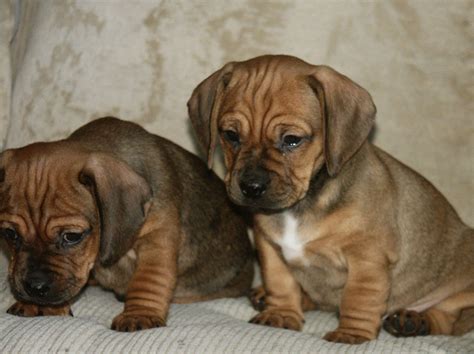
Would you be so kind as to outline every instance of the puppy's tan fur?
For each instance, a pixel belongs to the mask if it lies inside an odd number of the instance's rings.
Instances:
[[[305,292],[321,309],[340,310],[339,327],[325,336],[326,340],[349,343],[357,343],[376,338],[384,316],[406,308],[417,310],[404,319],[413,321],[414,313],[422,316],[417,334],[459,334],[473,328],[472,311],[474,304],[474,231],[462,222],[450,204],[426,179],[367,141],[377,111],[369,93],[345,76],[326,66],[315,66],[290,56],[262,56],[247,61],[229,63],[201,83],[194,91],[188,104],[191,121],[203,146],[208,152],[210,166],[216,143],[220,138],[228,171],[225,178],[228,194],[234,202],[252,208],[255,216],[255,240],[259,252],[266,298],[266,308],[251,322],[300,330],[303,324],[303,305],[308,302],[302,296]],[[403,335],[409,335],[400,322],[400,311],[386,322]],[[257,196],[248,196],[242,184],[266,189]],[[293,148],[286,143],[286,136],[301,138]]]
[[[224,184],[196,157],[167,140],[149,133],[136,124],[113,118],[102,118],[83,126],[67,139],[49,143],[37,143],[18,149],[8,150],[0,155],[0,231],[6,237],[12,253],[9,275],[12,291],[19,301],[9,309],[9,313],[27,316],[69,314],[69,302],[83,289],[92,271],[97,282],[125,299],[125,310],[114,319],[112,328],[122,331],[131,331],[165,325],[170,302],[187,302],[242,295],[249,289],[253,274],[252,254],[244,220],[227,199]],[[78,244],[70,245],[64,239],[72,234],[86,234]]]

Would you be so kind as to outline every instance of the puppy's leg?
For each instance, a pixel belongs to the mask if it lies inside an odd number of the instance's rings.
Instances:
[[[249,295],[249,299],[253,307],[260,312],[264,310],[266,306],[266,300],[265,302],[266,294],[265,289],[262,285],[252,289]],[[305,291],[301,288],[302,301],[301,306],[303,312],[316,310],[317,306]]]
[[[430,334],[453,334],[456,322],[460,319],[463,309],[474,308],[474,288],[451,296],[430,309],[426,310],[426,315],[428,319],[430,327]]]
[[[158,228],[141,237],[137,243],[137,260],[136,269],[129,284],[125,300],[124,311],[113,320],[111,329],[128,332],[156,327],[165,326],[169,307],[177,281],[177,265],[179,234],[179,228],[176,221],[174,226],[168,217],[167,224],[163,224]]]
[[[452,335],[462,335],[474,329],[474,304],[471,308],[467,308],[461,311],[460,317],[454,324],[453,331]]]
[[[340,315],[338,328],[334,331],[327,333],[324,338],[329,341],[345,343],[356,344],[375,339],[381,326],[381,319],[386,310],[388,296],[390,287],[388,267],[388,263],[379,250],[375,250],[369,254],[365,253],[353,252],[346,254],[346,258],[348,265],[348,270],[347,281],[343,293],[339,311]]]
[[[474,291],[465,291],[449,297],[433,307],[423,312],[419,313],[415,311],[400,310],[388,316],[384,321],[384,329],[388,332],[395,336],[400,337],[419,336],[432,334],[433,335],[449,335],[451,334],[460,335],[468,331],[474,327],[474,317],[469,315],[469,311],[474,309]]]
[[[263,281],[266,293],[265,300],[266,305],[264,310],[259,314],[250,320],[251,323],[296,330],[301,330],[303,323],[303,312],[301,306],[301,287],[294,278],[276,250],[259,232],[255,232],[255,243],[259,253]]]
[[[18,301],[10,307],[7,311],[7,313],[14,315],[25,317],[46,316],[73,316],[71,309],[69,304],[58,306],[42,306],[29,303],[25,303]]]

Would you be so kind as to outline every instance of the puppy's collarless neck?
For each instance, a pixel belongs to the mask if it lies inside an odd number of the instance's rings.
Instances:
[[[329,185],[333,179],[333,177],[330,177],[326,168],[326,166],[322,166],[320,170],[313,176],[309,184],[308,189],[304,198],[297,202],[296,204],[286,210],[291,212],[297,216],[303,214],[309,210],[314,210],[316,204],[322,195],[332,192],[326,190]]]
[[[300,215],[310,210],[317,213],[327,214],[343,204],[347,203],[352,197],[350,191],[353,185],[362,178],[360,166],[365,163],[365,156],[370,153],[370,147],[369,143],[364,143],[361,147],[341,169],[335,176],[330,176],[325,165],[313,176],[310,182],[308,190],[304,198],[292,208],[295,215]]]

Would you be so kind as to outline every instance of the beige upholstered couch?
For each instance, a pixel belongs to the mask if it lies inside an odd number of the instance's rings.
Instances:
[[[60,139],[90,119],[106,115],[114,115],[140,123],[152,132],[165,136],[192,151],[197,149],[187,117],[186,102],[194,86],[227,61],[244,59],[266,53],[285,53],[298,56],[310,62],[327,64],[346,74],[371,92],[378,108],[375,143],[426,176],[446,195],[467,223],[474,224],[473,29],[472,25],[473,1],[420,1],[242,0],[229,1],[211,0],[135,1],[0,0],[0,150],[42,140]],[[302,333],[247,324],[247,320],[255,314],[246,299],[225,299],[197,304],[172,306],[167,327],[128,334],[113,332],[109,328],[112,319],[123,307],[112,295],[97,288],[89,288],[73,306],[74,318],[58,317],[19,318],[4,313],[13,300],[6,283],[6,255],[0,251],[0,352],[175,352],[194,353],[255,352],[319,353],[326,352],[422,352],[451,353],[474,352],[474,332],[458,337],[433,336],[398,340],[382,331],[378,340],[358,346],[325,343],[320,337],[338,324],[334,313],[310,312]]]

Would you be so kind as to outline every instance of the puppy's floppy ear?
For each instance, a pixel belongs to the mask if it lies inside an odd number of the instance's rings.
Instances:
[[[116,262],[132,247],[134,238],[144,222],[152,194],[151,190],[146,180],[135,172],[124,162],[106,154],[98,153],[91,155],[87,160],[79,176],[80,182],[90,187],[94,195],[100,218],[101,237],[100,242],[100,263],[104,266],[110,266]]]
[[[6,150],[2,152],[0,152],[0,183],[4,182],[5,180],[5,167],[10,159],[13,153],[13,151],[11,150]]]
[[[217,121],[223,92],[232,77],[233,62],[227,64],[221,69],[210,76],[200,83],[193,91],[192,95],[187,104],[189,114],[193,127],[202,146],[207,153],[208,163],[208,168],[212,167],[213,156],[217,140],[218,130]]]
[[[327,170],[330,176],[336,175],[367,138],[374,124],[376,108],[369,93],[347,77],[326,66],[316,66],[314,72],[309,77],[309,83],[317,95],[320,102],[323,114],[323,122],[325,142],[324,147]]]

